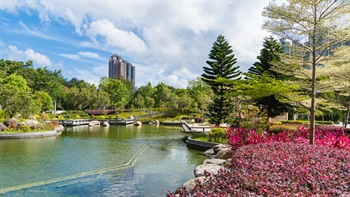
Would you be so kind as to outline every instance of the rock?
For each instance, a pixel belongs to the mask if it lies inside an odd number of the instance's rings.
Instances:
[[[212,164],[221,165],[226,164],[226,160],[222,159],[205,159],[203,162],[203,164]]]
[[[41,124],[37,121],[35,120],[26,120],[22,122],[17,123],[21,126],[28,126],[32,129],[34,129],[37,125]]]
[[[89,122],[89,126],[100,126],[100,122],[96,120]]]
[[[111,125],[106,121],[104,121],[103,124],[103,126],[108,127]]]
[[[139,121],[135,121],[134,124],[136,126],[142,126],[142,123]]]
[[[215,145],[213,148],[215,156],[221,149],[227,148],[231,148],[231,146],[230,145],[218,144],[219,145]]]
[[[214,150],[213,149],[210,149],[206,150],[203,154],[207,156],[208,157],[212,157],[216,154],[214,154]]]
[[[188,181],[183,184],[182,186],[186,188],[186,192],[187,190],[188,192],[192,190],[196,185],[196,181],[199,181],[201,184],[207,181],[206,177],[204,176],[200,176],[202,177],[195,178]]]
[[[7,128],[3,123],[0,123],[0,131],[5,131]]]
[[[55,129],[56,132],[59,133],[63,131],[64,130],[64,126],[60,125],[58,125]]]
[[[4,124],[7,128],[17,129],[17,125],[18,125],[16,120],[14,119],[8,119],[10,120],[6,120],[5,119]]]
[[[227,159],[231,158],[232,154],[232,149],[230,148],[222,148],[224,149],[220,149],[219,151],[215,156],[215,158],[220,159]]]
[[[159,126],[159,124],[160,124],[158,120],[157,121],[156,119],[154,124],[157,126]]]
[[[206,171],[210,173],[210,174],[214,174],[219,173],[217,172],[221,169],[223,169],[223,167],[218,165],[212,164],[204,164],[197,166],[194,170],[194,174],[196,178],[198,177],[205,176],[204,171]]]

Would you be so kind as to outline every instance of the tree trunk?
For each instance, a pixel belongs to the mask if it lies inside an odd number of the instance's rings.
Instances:
[[[349,117],[350,109],[350,103],[348,103],[347,106],[346,117],[344,127],[345,129],[347,126]],[[350,99],[350,94],[349,96],[349,101]]]
[[[310,123],[310,133],[309,142],[310,144],[314,144],[315,130],[315,118],[316,100],[316,65],[317,67],[316,60],[316,41],[317,19],[317,12],[316,5],[314,5],[314,11],[313,9],[314,15],[314,25],[312,35],[312,84],[311,97],[311,101],[310,116],[311,114]]]

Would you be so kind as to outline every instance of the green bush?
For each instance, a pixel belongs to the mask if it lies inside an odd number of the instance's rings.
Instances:
[[[290,130],[290,131],[295,130],[296,130],[301,126],[297,124],[282,124],[278,125],[278,124],[276,125],[271,125],[269,128],[269,132],[271,133],[275,133],[275,134],[279,133],[283,131]]]
[[[320,124],[320,125],[324,124],[328,125],[332,125],[335,123],[332,121],[315,121],[316,124]]]
[[[212,128],[210,132],[206,133],[207,139],[209,142],[226,143],[226,142],[228,138],[226,132],[227,131],[223,128]]]
[[[309,125],[310,124],[309,121],[305,120],[285,120],[280,122],[283,124],[288,124],[303,125]]]
[[[31,130],[30,126],[28,125],[21,125],[20,128],[21,131],[26,132],[30,132]]]
[[[205,141],[209,141],[207,139],[207,135],[204,133],[194,133],[191,138],[196,140]]]

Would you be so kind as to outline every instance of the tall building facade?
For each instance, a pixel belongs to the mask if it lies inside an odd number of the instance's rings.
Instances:
[[[109,78],[114,78],[118,79],[120,78],[124,78],[130,81],[135,85],[135,66],[125,60],[116,54],[113,54],[109,59]]]

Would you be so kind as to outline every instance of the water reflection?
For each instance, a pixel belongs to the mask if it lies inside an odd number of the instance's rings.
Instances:
[[[193,178],[193,168],[205,159],[199,152],[187,149],[181,140],[184,135],[177,127],[156,127],[144,125],[142,127],[126,126],[96,127],[81,126],[73,127],[67,127],[61,136],[54,138],[28,139],[5,140],[0,142],[0,192],[6,190],[8,196],[26,194],[32,196],[97,196],[164,196],[167,190],[173,190],[189,179]]]

